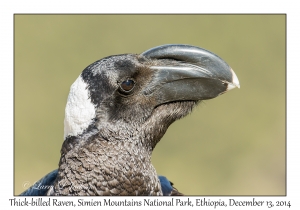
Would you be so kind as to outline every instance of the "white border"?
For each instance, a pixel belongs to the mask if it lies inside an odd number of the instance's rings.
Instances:
[[[299,142],[300,140],[298,132],[300,123],[298,122],[300,118],[299,87],[299,47],[300,28],[299,7],[296,1],[259,1],[255,0],[249,1],[223,1],[219,0],[203,1],[190,0],[182,1],[159,1],[155,0],[147,1],[88,1],[64,1],[60,0],[40,1],[2,0],[0,4],[1,16],[0,20],[1,26],[0,40],[1,64],[1,80],[0,85],[1,107],[0,111],[1,145],[1,201],[1,206],[10,207],[9,200],[13,194],[13,14],[16,13],[152,13],[239,13],[287,13],[287,158],[288,162],[287,167],[287,197],[257,197],[258,200],[271,200],[275,202],[277,200],[289,200],[293,203],[291,209],[299,209],[300,205],[299,198],[300,181],[299,158]],[[223,199],[230,199],[230,197],[213,197],[214,200]],[[213,209],[210,207],[198,207],[202,209]],[[245,197],[245,200],[251,200],[251,197]],[[72,198],[60,198],[63,200],[69,200]],[[113,198],[116,200],[121,200],[125,198]],[[243,197],[237,197],[237,199],[243,199]],[[68,208],[74,209],[74,207],[63,207]],[[134,207],[130,209],[141,208],[139,207]],[[231,209],[230,206],[225,209]],[[252,209],[250,206],[246,209]]]

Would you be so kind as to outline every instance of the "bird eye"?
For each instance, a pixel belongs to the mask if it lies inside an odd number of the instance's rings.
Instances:
[[[135,84],[135,82],[133,80],[129,79],[128,79],[124,81],[120,84],[120,89],[124,92],[128,92],[132,90],[134,88]]]

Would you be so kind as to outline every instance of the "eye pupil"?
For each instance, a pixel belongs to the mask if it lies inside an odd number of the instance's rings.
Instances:
[[[128,91],[132,90],[135,84],[136,83],[132,80],[128,79],[128,80],[122,82],[120,86],[121,86],[122,90],[127,91]]]

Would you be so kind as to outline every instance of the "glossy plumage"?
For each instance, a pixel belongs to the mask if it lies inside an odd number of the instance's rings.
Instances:
[[[31,188],[21,195],[128,195],[181,195],[169,180],[162,176],[158,176],[155,169],[151,163],[151,156],[153,150],[171,124],[175,121],[187,115],[202,100],[214,98],[239,85],[237,78],[231,68],[220,58],[211,52],[197,47],[186,45],[165,45],[148,50],[140,55],[128,54],[110,56],[97,61],[87,67],[81,74],[71,87],[65,112],[65,140],[62,146],[59,167],[37,183],[51,185],[50,189],[37,192]]]
[[[53,187],[53,184],[57,176],[58,172],[58,170],[54,170],[38,181],[32,186],[21,194],[19,195],[22,196],[46,196],[49,189]],[[175,188],[173,187],[173,183],[170,181],[164,176],[158,176],[163,194],[165,196],[179,195],[183,195]]]

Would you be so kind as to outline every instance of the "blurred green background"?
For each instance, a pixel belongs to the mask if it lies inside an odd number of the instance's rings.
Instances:
[[[64,110],[70,86],[86,66],[95,61],[106,56],[125,53],[140,53],[150,48],[164,44],[176,43],[195,45],[212,51],[224,59],[235,71],[240,81],[241,89],[235,89],[215,99],[206,101],[198,106],[191,115],[171,125],[163,139],[156,147],[152,157],[152,161],[158,173],[166,176],[174,183],[176,188],[187,195],[284,195],[286,191],[285,105],[286,59],[286,15],[281,15],[14,15],[15,37],[15,138],[14,147],[15,181],[14,186],[16,195],[24,191],[27,187],[58,166],[61,146],[63,142],[63,130]]]

